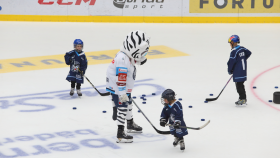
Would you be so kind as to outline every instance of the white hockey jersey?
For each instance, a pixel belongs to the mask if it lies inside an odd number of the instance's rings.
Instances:
[[[118,95],[122,95],[127,93],[131,93],[134,86],[134,84],[136,76],[136,67],[130,62],[130,58],[123,52],[119,51],[121,52],[118,52],[114,59],[109,66],[107,70],[106,86],[106,90],[114,94]]]

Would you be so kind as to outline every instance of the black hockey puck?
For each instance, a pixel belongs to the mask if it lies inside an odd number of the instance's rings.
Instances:
[[[144,104],[146,104],[146,102],[141,102]]]
[[[144,97],[139,97],[142,99],[144,99]]]
[[[180,101],[182,101],[182,98],[179,98]]]
[[[275,86],[275,89],[278,89],[278,86]]]
[[[156,93],[152,93],[152,95],[156,95]]]
[[[208,103],[208,101],[204,101],[204,103]]]
[[[258,87],[254,86],[253,85],[253,89],[256,89]]]
[[[273,97],[273,102],[276,104],[280,104],[280,92],[274,92]]]
[[[73,110],[76,110],[76,107],[73,107]]]
[[[192,106],[189,106],[189,108],[192,108]]]
[[[142,111],[138,110],[139,113]]]
[[[145,97],[147,95],[144,94],[141,96]]]
[[[269,100],[269,102],[272,102],[272,100]]]
[[[205,119],[201,119],[201,121],[205,121]]]
[[[133,99],[136,99],[136,96],[133,96]]]
[[[106,113],[106,111],[103,111],[103,113]]]
[[[142,99],[145,101],[148,99],[144,98]]]
[[[210,96],[213,96],[213,94],[210,94]]]

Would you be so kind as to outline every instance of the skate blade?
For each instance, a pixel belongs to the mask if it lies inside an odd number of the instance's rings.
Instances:
[[[247,105],[247,103],[243,104],[236,104],[236,107],[246,107]]]
[[[116,142],[117,143],[132,143],[133,141],[133,139],[128,139],[118,138]]]
[[[129,130],[127,130],[127,133],[142,133],[142,131]]]

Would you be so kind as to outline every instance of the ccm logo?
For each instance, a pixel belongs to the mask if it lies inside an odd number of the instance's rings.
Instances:
[[[54,4],[54,1],[46,0],[38,0],[38,3],[42,5],[50,5]],[[74,3],[72,2],[62,2],[67,0],[57,0],[57,3],[60,5],[71,5]],[[86,4],[88,2],[90,1],[89,5],[95,5],[96,0],[83,0]],[[82,0],[76,0],[75,6],[76,5],[80,5],[82,1]]]

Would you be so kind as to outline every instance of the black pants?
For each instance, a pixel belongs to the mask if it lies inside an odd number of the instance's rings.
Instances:
[[[244,81],[242,82],[235,82],[237,91],[239,95],[239,99],[246,99],[246,93],[244,85]]]
[[[71,81],[71,88],[75,88],[76,81]],[[76,89],[80,89],[81,87],[81,83],[77,83],[76,88]]]

